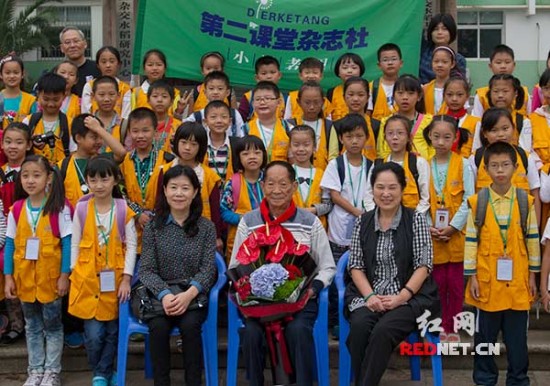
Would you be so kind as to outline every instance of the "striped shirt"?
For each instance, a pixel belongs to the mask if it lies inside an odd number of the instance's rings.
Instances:
[[[230,149],[228,137],[226,135],[226,141],[221,146],[217,147],[212,145],[209,137],[207,150],[208,162],[208,167],[217,173],[221,180],[225,181],[227,175],[227,171],[229,159],[229,153]]]
[[[464,275],[475,275],[477,271],[478,241],[478,233],[474,222],[475,218],[475,214],[470,207],[469,211],[466,230],[466,235],[464,261]],[[538,226],[534,205],[531,205],[527,219],[528,229],[526,246],[529,260],[529,270],[532,272],[540,272],[541,261]],[[504,196],[500,196],[489,187],[490,197],[493,202],[496,215],[501,231],[507,231],[508,220],[511,200],[514,187],[512,187]],[[487,213],[487,215],[492,215],[492,213]],[[488,212],[493,210],[489,208]],[[516,197],[514,190],[514,197]]]

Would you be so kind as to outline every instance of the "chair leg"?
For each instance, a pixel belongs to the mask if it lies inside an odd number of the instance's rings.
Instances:
[[[329,338],[328,333],[328,290],[324,289],[320,294],[319,307],[317,319],[314,326],[314,336],[316,356],[317,380],[319,386],[330,386],[329,350],[328,343]]]
[[[431,357],[432,372],[433,380],[433,386],[443,386],[442,365],[442,358],[440,354],[437,354],[432,356]],[[438,336],[428,333],[426,336],[427,341],[437,345],[440,341]]]
[[[352,380],[351,357],[348,349],[345,343],[348,337],[349,333],[349,322],[344,318],[342,313],[340,311],[339,324],[339,386],[349,386]]]
[[[241,320],[237,308],[229,298],[228,303],[228,323],[227,358],[227,386],[237,386],[238,359],[240,342],[239,329],[241,326]]]
[[[411,372],[411,380],[416,381],[421,381],[421,360],[420,356],[414,355],[409,356],[409,360]],[[418,332],[414,331],[407,338],[407,343],[413,344],[419,342],[420,338]]]
[[[121,386],[125,386],[126,371],[127,365],[128,348],[129,342],[129,335],[127,332],[127,328],[123,331],[119,331],[118,351],[117,358],[117,385]]]

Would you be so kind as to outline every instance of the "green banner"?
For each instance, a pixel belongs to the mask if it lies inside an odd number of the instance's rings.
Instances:
[[[279,86],[286,90],[299,88],[298,68],[300,61],[307,57],[317,57],[325,63],[325,74],[323,85],[327,87],[340,83],[333,72],[334,65],[339,56],[346,52],[355,52],[364,59],[366,67],[365,78],[371,79],[380,75],[377,65],[376,51],[383,43],[392,42],[398,44],[402,50],[404,62],[402,73],[418,73],[418,67],[423,16],[425,9],[425,0],[362,0],[357,1],[323,0],[140,0],[133,63],[133,73],[142,73],[141,64],[144,53],[153,47],[163,51],[168,59],[167,76],[200,81],[202,77],[199,66],[200,57],[207,51],[219,51],[226,57],[225,70],[230,77],[232,84],[254,85],[254,61],[264,55],[272,55],[280,61],[283,74]]]

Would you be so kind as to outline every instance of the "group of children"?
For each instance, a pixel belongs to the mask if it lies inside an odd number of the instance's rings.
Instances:
[[[339,58],[333,71],[343,82],[325,93],[320,85],[325,67],[317,58],[305,58],[299,66],[300,88],[285,95],[276,86],[281,77],[278,60],[266,55],[255,61],[257,85],[237,102],[220,53],[210,52],[201,57],[202,84],[183,94],[164,80],[168,61],[162,52],[153,48],[143,56],[144,83],[133,89],[116,77],[121,61],[117,48],[105,47],[98,50],[96,60],[101,76],[86,83],[81,99],[69,92],[77,80],[77,67],[67,60],[38,80],[36,97],[21,91],[25,64],[13,55],[0,60],[0,76],[5,87],[2,93],[2,152],[0,238],[3,249],[4,292],[12,338],[22,335],[24,323],[29,354],[29,377],[25,385],[58,385],[63,343],[62,313],[82,320],[86,346],[95,386],[114,385],[118,303],[129,298],[130,284],[141,248],[141,230],[153,217],[163,174],[175,164],[193,167],[201,183],[202,213],[216,225],[218,249],[229,257],[240,216],[260,206],[262,170],[271,160],[291,161],[296,171],[298,187],[293,198],[297,205],[317,215],[326,226],[335,261],[348,250],[356,218],[374,207],[370,177],[373,165],[393,161],[403,166],[408,180],[401,203],[427,215],[434,246],[434,276],[439,286],[443,318],[441,340],[459,341],[452,318],[462,311],[464,299],[479,310],[480,342],[493,342],[501,324],[507,335],[528,327],[518,315],[529,309],[536,292],[534,273],[541,271],[539,229],[544,243],[550,232],[545,226],[550,206],[550,68],[543,73],[532,97],[514,76],[514,52],[505,45],[496,46],[489,65],[494,74],[487,87],[478,90],[470,113],[468,81],[454,72],[456,64],[454,49],[444,46],[434,49],[432,64],[436,79],[423,86],[415,76],[398,74],[403,63],[400,47],[389,42],[378,49],[378,66],[383,75],[370,82],[362,78],[366,67],[360,56],[348,52]],[[545,308],[549,309],[548,280],[550,253],[544,253],[540,290]],[[331,300],[331,326],[337,327],[336,302]],[[514,344],[527,344],[519,335]],[[464,276],[470,278],[464,292]]]

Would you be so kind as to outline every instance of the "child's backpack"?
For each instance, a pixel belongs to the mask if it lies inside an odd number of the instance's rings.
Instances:
[[[523,233],[524,239],[526,242],[528,233],[528,227],[527,220],[529,212],[528,197],[528,193],[524,190],[516,187],[516,194],[518,202],[520,214],[520,222]],[[489,188],[482,188],[478,193],[478,197],[476,211],[474,220],[478,233],[484,223],[486,215],[488,202],[489,202]]]
[[[237,134],[236,113],[235,114],[236,109],[230,108],[230,113],[232,122],[231,129],[231,136],[235,137]],[[196,122],[202,124],[203,118],[201,111],[197,111],[193,113]]]
[[[59,124],[62,144],[66,158],[70,153],[69,147],[70,143],[70,135],[68,122],[66,114],[59,112]],[[34,131],[38,123],[42,118],[43,114],[42,112],[38,112],[32,114],[29,121],[29,126],[31,135],[31,139],[34,134]]]
[[[421,197],[421,195],[419,183],[419,174],[417,164],[417,156],[413,153],[409,152],[408,155],[408,162],[409,170],[413,176],[415,180],[417,187],[419,197]],[[377,158],[374,163],[375,165],[376,166],[384,163],[384,159],[380,158]]]
[[[114,204],[116,220],[117,227],[118,233],[123,243],[125,242],[125,223],[127,211],[127,206],[125,200],[120,198],[114,198]],[[87,216],[88,202],[93,196],[93,194],[87,194],[79,199],[76,205],[75,210],[75,215],[78,219],[82,230]]]
[[[49,218],[52,234],[57,238],[61,238],[60,234],[59,221],[59,212],[55,213],[49,213]],[[26,199],[21,199],[14,202],[12,212],[17,226],[23,206],[25,203]],[[70,208],[70,214],[72,219],[74,211],[72,206],[68,200],[65,200],[65,205]]]
[[[343,155],[339,155],[336,159],[338,175],[339,176],[340,184],[343,186],[345,179],[345,164]],[[366,159],[367,161],[366,165],[366,169],[364,172],[365,176],[365,180],[367,180],[369,171],[373,164],[372,160]]]

